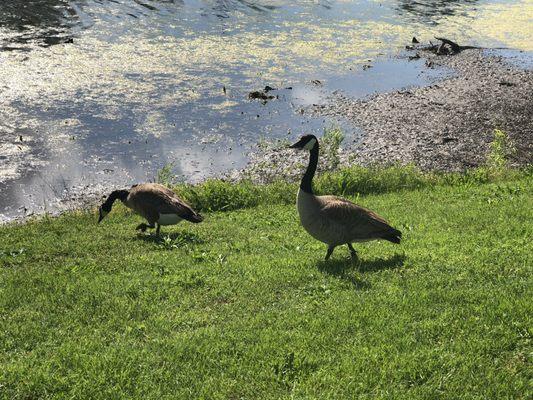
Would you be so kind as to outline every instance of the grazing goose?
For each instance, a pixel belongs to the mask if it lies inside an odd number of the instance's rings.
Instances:
[[[317,168],[319,153],[319,146],[318,139],[313,135],[305,135],[296,143],[289,148],[300,149],[310,151],[310,161],[301,182],[297,198],[297,206],[301,224],[308,233],[316,239],[328,245],[325,260],[329,259],[336,246],[347,245],[354,260],[358,256],[351,243],[383,239],[395,243],[400,243],[401,232],[393,228],[382,218],[375,213],[357,205],[343,198],[332,196],[317,196],[313,194],[312,181]]]
[[[183,219],[187,220],[194,223],[198,223],[202,221],[203,217],[195,211],[172,191],[164,186],[154,183],[146,183],[132,186],[130,190],[117,190],[113,191],[99,209],[99,224],[111,210],[114,201],[118,199],[126,206],[145,218],[149,224],[142,223],[135,228],[144,232],[148,228],[156,228],[156,235],[159,235],[161,225],[173,225],[178,223]]]

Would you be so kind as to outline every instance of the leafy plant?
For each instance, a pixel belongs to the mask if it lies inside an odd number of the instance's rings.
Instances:
[[[174,163],[168,163],[160,169],[157,173],[156,180],[157,183],[170,187],[176,184],[176,181],[175,176],[172,171],[175,165]]]
[[[339,152],[340,146],[344,139],[344,135],[340,128],[330,128],[325,130],[324,134],[321,140],[322,145],[323,149],[323,153],[325,156],[331,169],[337,169],[340,163]]]
[[[495,128],[494,134],[494,138],[490,145],[489,152],[487,156],[487,167],[491,172],[496,173],[501,173],[505,171],[508,167],[508,158],[513,154],[514,148],[506,132]]]
[[[460,173],[430,172],[422,171],[414,165],[364,166],[355,165],[333,171],[324,172],[317,177],[314,184],[318,193],[338,195],[348,195],[357,196],[426,188],[436,186],[464,186],[469,187],[484,183],[512,181],[521,177],[533,177],[533,167],[518,169],[505,168],[497,173],[492,172],[485,166]],[[230,182],[218,179],[211,179],[196,185],[182,184],[172,187],[175,191],[198,211],[228,211],[253,207],[262,204],[294,204],[298,185],[296,181],[279,180],[266,184],[257,184],[249,180],[237,182]]]

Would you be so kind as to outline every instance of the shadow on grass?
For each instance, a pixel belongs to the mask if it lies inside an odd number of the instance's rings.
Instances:
[[[327,261],[323,260],[317,263],[317,267],[321,272],[326,274],[331,275],[351,283],[356,290],[362,290],[367,289],[371,287],[370,283],[362,280],[350,272],[357,270],[357,263],[349,259],[338,259],[336,260],[329,260]]]
[[[152,243],[164,247],[173,248],[180,247],[187,244],[201,244],[206,242],[199,236],[197,234],[185,231],[181,231],[179,232],[175,232],[163,233],[159,236],[155,236],[155,232],[148,234],[144,233],[140,233],[137,235],[138,239],[142,240],[148,243]]]
[[[351,272],[357,271],[361,273],[374,272],[382,270],[393,269],[400,268],[403,264],[405,259],[405,255],[397,254],[387,259],[381,258],[366,261],[364,260],[340,259],[335,260],[321,261],[317,264],[317,268],[322,272],[326,274],[331,275],[349,282],[358,290],[366,289],[372,287],[369,283],[359,278],[352,273]]]
[[[361,272],[377,272],[375,271],[394,269],[401,267],[404,263],[405,259],[406,258],[404,254],[396,254],[388,259],[380,258],[369,260],[361,260],[356,264]]]

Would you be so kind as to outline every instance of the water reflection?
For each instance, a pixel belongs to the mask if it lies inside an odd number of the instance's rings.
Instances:
[[[516,38],[518,32],[525,32],[526,20],[519,24],[523,6],[509,7],[503,19],[501,7],[486,8],[487,1],[480,1],[486,16],[476,20],[472,1],[433,1],[422,4],[404,1],[252,0],[0,0],[0,215],[0,221],[20,214],[19,207],[39,206],[69,195],[64,189],[105,186],[120,186],[153,178],[159,168],[168,163],[175,165],[175,173],[193,181],[245,164],[247,151],[261,138],[277,139],[294,137],[304,132],[320,134],[329,121],[307,118],[296,111],[300,105],[322,104],[326,95],[337,89],[358,96],[424,83],[434,78],[422,62],[383,61],[381,57],[403,47],[412,35],[432,37],[434,28],[426,22],[456,12],[438,31],[444,36],[450,32],[479,37],[498,26],[497,34],[505,38]],[[265,105],[248,99],[248,93],[266,86],[285,88],[274,93],[278,98]],[[73,37],[73,43],[43,48]],[[457,16],[460,9],[468,11],[468,17]],[[325,85],[309,85],[312,80],[320,80]],[[512,34],[507,33],[508,21],[512,21]],[[32,51],[7,51],[18,47]],[[362,70],[362,63],[373,66]]]
[[[260,1],[238,0],[217,0],[211,1],[205,0],[206,6],[218,13],[225,13],[223,14],[217,14],[220,16],[228,17],[228,14],[236,10],[245,10],[249,9],[258,12],[267,12],[278,8],[270,2]]]
[[[471,6],[478,2],[478,0],[426,0],[422,1],[398,0],[398,9],[402,15],[406,15],[414,20],[436,25],[438,24],[442,17],[452,16],[460,13],[465,14],[465,6]]]
[[[83,3],[96,3],[121,12],[124,17],[138,17],[150,15],[152,13],[169,14],[173,14],[175,18],[182,18],[186,19],[191,16],[178,14],[182,7],[186,8],[185,14],[189,14],[191,10],[200,10],[199,16],[208,17],[215,17],[221,19],[227,19],[237,12],[244,13],[265,13],[274,10],[278,8],[277,1],[228,0],[191,0],[186,2],[183,0],[70,0],[74,3],[83,5]],[[113,7],[104,3],[112,1]]]
[[[70,41],[71,39],[67,34],[69,29],[80,22],[80,18],[76,9],[69,1],[63,0],[11,0],[0,3],[0,28],[9,29],[3,39],[9,43],[26,44],[31,42],[41,46],[47,46]],[[9,46],[3,43],[4,50],[9,50]]]
[[[54,27],[64,27],[68,16],[76,15],[74,9],[70,7],[69,2],[64,0],[10,0],[1,3],[0,12],[0,24],[20,31],[26,30],[32,27],[41,27],[45,28]]]

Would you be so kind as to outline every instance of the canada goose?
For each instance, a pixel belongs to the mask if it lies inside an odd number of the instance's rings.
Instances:
[[[202,221],[203,217],[195,211],[172,191],[164,186],[154,183],[147,183],[132,186],[130,190],[117,190],[113,191],[99,209],[99,217],[98,224],[111,211],[114,201],[118,199],[126,206],[145,218],[149,224],[142,223],[135,229],[145,232],[147,228],[156,228],[156,235],[159,235],[161,225],[173,225],[178,223],[183,219],[187,220],[194,223],[198,223]]]
[[[301,182],[297,197],[297,206],[301,224],[308,233],[316,239],[328,245],[325,259],[328,260],[336,247],[344,244],[348,246],[353,260],[358,256],[351,243],[383,239],[395,243],[400,243],[401,232],[393,228],[382,218],[375,213],[357,205],[343,198],[332,196],[317,196],[313,194],[312,181],[317,168],[319,153],[319,141],[314,135],[305,135],[296,143],[290,146],[290,148],[306,150],[310,151],[310,161]]]

